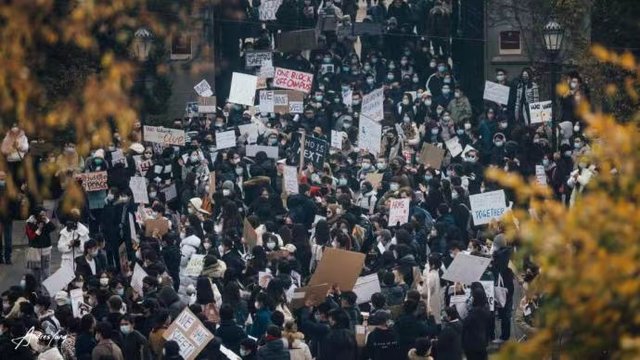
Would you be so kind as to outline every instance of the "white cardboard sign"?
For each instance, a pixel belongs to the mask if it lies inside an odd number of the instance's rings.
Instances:
[[[393,199],[391,200],[388,226],[395,226],[399,223],[400,225],[404,224],[408,222],[409,216],[410,198],[404,198],[400,199]]]
[[[261,113],[264,114],[274,112],[274,108],[275,104],[274,99],[274,91],[262,90],[259,93],[259,108]]]
[[[68,285],[75,277],[74,271],[72,266],[63,266],[42,282],[44,288],[45,287],[51,297]]]
[[[184,272],[185,276],[195,277],[199,276],[204,266],[204,260],[205,254],[193,254],[189,260]]]
[[[143,128],[144,141],[166,145],[171,145],[184,146],[186,139],[185,131],[184,130],[161,127],[151,126],[145,125]]]
[[[487,224],[493,220],[499,219],[505,212],[507,208],[504,190],[498,190],[489,192],[472,195],[469,197],[473,222],[475,226]]]
[[[130,180],[129,186],[132,191],[134,202],[138,204],[148,204],[149,200],[148,195],[146,183],[146,178],[139,176],[132,176]]]
[[[445,144],[447,148],[451,154],[452,157],[455,157],[459,155],[463,152],[463,149],[458,137],[457,136],[445,141]]]
[[[548,101],[538,102],[529,104],[529,108],[531,117],[530,119],[531,124],[548,122],[552,120],[552,101]]]
[[[216,132],[216,149],[219,150],[227,148],[235,147],[236,145],[236,141],[235,130],[230,130],[232,131],[220,132]]]
[[[369,302],[371,300],[371,296],[376,293],[381,291],[379,279],[377,273],[375,273],[365,276],[359,277],[352,291],[357,294],[357,304],[361,304]]]
[[[365,116],[361,115],[359,121],[358,147],[361,149],[365,149],[374,154],[379,154],[381,149],[382,128],[381,124],[372,120]]]
[[[210,85],[207,81],[203,79],[203,80],[193,87],[198,95],[202,97],[208,97],[213,96],[213,94],[212,89]]]
[[[444,279],[453,282],[459,282],[468,285],[474,282],[479,281],[482,275],[491,262],[491,258],[487,258],[478,256],[471,255],[459,252],[444,273],[442,277]]]
[[[258,80],[257,76],[234,72],[232,76],[232,80],[229,97],[228,101],[232,103],[253,106],[255,103],[255,94]]]
[[[342,150],[342,144],[343,140],[346,135],[346,133],[342,131],[331,130],[331,147],[337,149]]]
[[[379,121],[383,120],[384,116],[383,101],[384,103],[384,93],[383,88],[379,88],[364,96],[362,100],[361,112],[361,116],[366,116],[366,117],[375,121]]]
[[[297,168],[294,166],[284,166],[284,181],[285,191],[290,194],[299,194],[299,188]]]
[[[508,105],[510,89],[509,87],[489,81],[486,81],[484,90],[483,99],[494,102],[504,105]]]
[[[258,152],[263,151],[267,154],[267,157],[274,159],[278,159],[278,153],[279,149],[278,146],[274,146],[252,145],[247,145],[246,148],[246,156],[253,157],[258,153]]]
[[[135,265],[133,274],[131,280],[131,286],[139,295],[143,295],[143,279],[148,275],[140,265],[136,263]]]

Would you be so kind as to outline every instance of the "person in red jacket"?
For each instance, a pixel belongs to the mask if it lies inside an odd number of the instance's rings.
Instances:
[[[31,216],[27,219],[26,226],[26,234],[29,241],[29,247],[27,251],[27,268],[32,270],[38,284],[45,279],[49,277],[50,273],[51,247],[51,233],[55,230],[55,226],[47,216],[44,208],[38,206],[34,208]]]

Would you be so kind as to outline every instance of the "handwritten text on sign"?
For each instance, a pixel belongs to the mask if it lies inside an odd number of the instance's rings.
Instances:
[[[538,102],[529,104],[530,113],[531,117],[531,124],[547,122],[552,120],[552,101],[545,101],[543,102]]]
[[[184,130],[173,129],[161,127],[149,126],[145,125],[143,129],[144,140],[149,142],[158,143],[166,145],[170,145],[185,146],[185,134]]]
[[[325,156],[328,150],[328,143],[322,139],[310,137],[306,137],[305,144],[304,152],[304,156],[305,162],[311,162],[315,167],[322,168],[324,162]]]
[[[409,215],[410,199],[408,198],[402,198],[400,199],[392,199],[390,204],[389,219],[389,226],[395,226],[399,223],[400,225],[404,224],[408,222]]]
[[[298,71],[275,67],[275,75],[273,85],[280,88],[295,90],[301,91],[308,94],[311,90],[313,81],[313,74]]]
[[[77,174],[75,177],[76,179],[81,181],[83,189],[88,192],[95,191],[104,190],[108,189],[107,182],[107,174],[106,170],[101,172],[96,172]]]
[[[497,220],[503,215],[507,208],[506,205],[505,194],[503,190],[494,191],[471,195],[470,198],[471,211],[474,225],[476,226],[486,224],[493,220]]]

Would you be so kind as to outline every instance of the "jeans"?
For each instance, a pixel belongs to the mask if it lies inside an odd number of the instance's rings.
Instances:
[[[12,248],[12,229],[13,221],[8,221],[6,222],[2,222],[2,239],[0,242],[0,260],[9,261],[11,260]]]

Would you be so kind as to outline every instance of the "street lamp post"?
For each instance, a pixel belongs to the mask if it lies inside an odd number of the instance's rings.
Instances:
[[[545,50],[548,57],[551,68],[550,90],[550,94],[552,102],[552,145],[554,150],[557,150],[558,146],[557,136],[557,117],[559,114],[557,103],[556,85],[559,81],[558,76],[559,61],[558,60],[560,51],[561,51],[564,38],[564,28],[556,21],[552,19],[543,27],[543,34]]]

